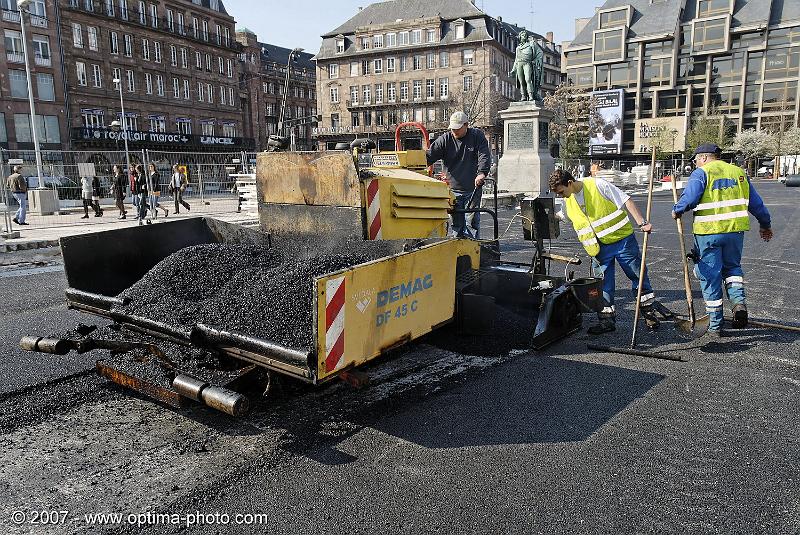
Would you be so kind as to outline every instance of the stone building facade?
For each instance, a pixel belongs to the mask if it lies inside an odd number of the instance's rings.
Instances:
[[[623,92],[621,155],[634,156],[647,151],[641,137],[659,128],[677,129],[675,150],[682,148],[685,134],[693,116],[713,113],[723,118],[733,131],[752,128],[779,131],[798,124],[800,105],[798,82],[800,78],[800,2],[777,0],[608,0],[583,27],[572,42],[564,48],[564,67],[568,83],[587,91],[614,90]]]
[[[35,0],[27,7],[30,14],[24,13],[24,20],[32,86],[37,118],[37,135],[42,149],[60,149],[68,139],[68,127],[65,117],[65,104],[64,81],[62,75],[56,0]],[[3,0],[2,5],[2,17],[0,23],[4,36],[4,52],[0,59],[0,147],[12,150],[32,151],[34,147],[31,131],[29,102],[20,23],[20,14],[15,1]]]
[[[60,0],[61,14],[60,20],[67,90],[66,122],[70,128],[69,146],[74,149],[116,149],[120,147],[120,135],[111,128],[112,121],[122,122],[119,88],[112,80],[121,80],[130,148],[190,152],[243,150],[253,148],[253,139],[243,136],[242,107],[239,89],[239,55],[242,47],[236,40],[234,21],[220,0]]]
[[[357,137],[369,137],[376,139],[381,149],[394,148],[394,129],[397,124],[413,120],[422,123],[431,131],[446,130],[448,117],[455,110],[465,110],[471,117],[473,126],[482,127],[497,148],[501,145],[502,128],[496,113],[505,108],[518,93],[509,74],[518,42],[517,35],[522,28],[489,16],[467,0],[447,0],[426,4],[414,1],[398,0],[369,5],[337,28],[325,34],[316,60],[317,66],[317,98],[321,121],[313,132],[322,147],[333,148],[337,142],[349,141]],[[561,51],[549,34],[547,38],[533,34],[545,53],[543,91],[553,91],[561,79]]]
[[[237,32],[236,38],[243,48],[240,57],[240,85],[242,97],[243,130],[246,136],[253,138],[258,151],[266,149],[269,136],[278,133],[278,125],[281,109],[284,104],[284,94],[288,66],[288,89],[285,100],[284,130],[283,134],[294,139],[295,150],[311,150],[315,144],[311,137],[313,119],[317,112],[316,99],[315,67],[312,54],[302,52],[292,55],[292,50],[259,41],[253,32],[244,29]]]

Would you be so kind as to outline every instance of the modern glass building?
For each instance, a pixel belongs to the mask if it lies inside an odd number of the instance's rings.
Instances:
[[[679,132],[676,150],[680,148],[691,117],[715,110],[737,130],[755,128],[773,130],[798,125],[798,78],[800,74],[800,0],[608,0],[564,48],[564,67],[568,83],[587,90],[623,89],[624,93],[622,154],[628,156],[645,151],[636,134],[647,130],[648,122],[667,124]]]

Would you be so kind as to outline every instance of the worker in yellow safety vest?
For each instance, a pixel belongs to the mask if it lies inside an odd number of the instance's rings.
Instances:
[[[741,261],[745,231],[750,229],[749,213],[753,214],[759,222],[761,239],[768,241],[773,237],[770,215],[760,196],[749,181],[744,170],[739,167],[720,160],[721,150],[716,144],[706,143],[698,146],[694,153],[696,168],[690,176],[678,202],[673,208],[672,216],[676,219],[689,210],[693,210],[694,216],[693,226],[696,254],[700,258],[694,270],[700,280],[707,311],[710,317],[708,336],[715,338],[723,336],[723,283],[732,306],[733,328],[744,328],[747,324],[748,318]]]
[[[598,324],[587,329],[590,334],[600,334],[616,330],[614,301],[615,281],[615,260],[631,281],[633,290],[638,291],[641,251],[625,208],[642,232],[651,232],[653,226],[643,216],[630,196],[612,184],[600,178],[588,177],[578,182],[568,171],[557,169],[549,178],[549,186],[552,192],[565,199],[565,214],[559,212],[558,217],[562,219],[569,218],[578,235],[578,239],[593,260],[592,265],[595,276],[604,276],[603,287],[604,307],[598,314]],[[664,318],[670,318],[674,315],[656,300],[649,278],[645,269],[641,299],[641,312],[649,329],[654,330],[660,325],[656,312]]]

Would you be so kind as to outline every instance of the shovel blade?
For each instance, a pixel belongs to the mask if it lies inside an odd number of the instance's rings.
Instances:
[[[707,332],[710,322],[710,318],[707,314],[698,318],[697,317],[693,323],[691,319],[680,317],[675,317],[675,325],[678,330],[695,338],[698,338]]]

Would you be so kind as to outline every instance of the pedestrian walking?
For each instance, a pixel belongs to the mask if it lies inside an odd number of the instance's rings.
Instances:
[[[716,338],[723,336],[723,285],[732,306],[733,328],[746,328],[748,318],[741,261],[745,233],[750,227],[749,213],[755,215],[760,227],[760,237],[767,242],[773,237],[770,214],[762,199],[748,179],[745,171],[739,167],[720,160],[721,150],[715,143],[703,143],[694,152],[694,161],[697,167],[690,175],[683,193],[671,212],[675,220],[691,209],[694,215],[693,230],[695,241],[695,255],[700,257],[695,269],[700,282],[710,321],[707,337]]]
[[[81,184],[81,197],[83,205],[84,214],[81,219],[89,219],[89,208],[91,207],[96,217],[99,217],[99,213],[93,201],[94,193],[93,178],[88,176],[83,176],[80,178]]]
[[[28,205],[27,196],[28,186],[27,181],[22,174],[22,166],[15,166],[11,175],[7,176],[6,183],[8,188],[17,202],[19,206],[12,221],[17,224],[22,226],[29,225],[26,221],[26,217]]]
[[[159,208],[164,212],[164,217],[168,217],[169,213],[167,209],[161,206],[159,200],[161,192],[160,176],[154,163],[150,163],[148,167],[149,169],[149,174],[150,186],[152,187],[152,191],[149,197],[149,202],[150,208],[153,213],[154,218],[157,218]]]
[[[102,197],[102,192],[101,185],[99,177],[95,175],[92,179],[92,201],[95,212],[95,217],[102,217],[104,212],[100,206],[100,200]]]
[[[557,170],[549,177],[549,186],[552,192],[565,199],[565,214],[560,211],[557,217],[570,220],[583,246],[592,259],[592,266],[595,276],[603,276],[603,289],[604,307],[598,314],[598,323],[587,330],[591,334],[600,334],[615,331],[615,262],[619,264],[625,274],[630,279],[634,293],[638,291],[641,254],[629,216],[622,209],[626,209],[642,232],[650,233],[653,225],[644,218],[633,200],[628,195],[612,184],[600,178],[587,177],[578,182],[567,171]],[[673,317],[672,313],[657,301],[646,268],[643,279],[640,309],[649,330],[655,330],[660,324],[656,311],[664,317]]]
[[[129,180],[124,175],[120,166],[115,164],[112,169],[112,190],[115,200],[115,204],[119,211],[119,215],[118,219],[126,219],[126,211],[124,205],[124,199],[126,195],[126,190]]]
[[[473,207],[480,206],[482,187],[490,170],[491,156],[487,139],[481,130],[469,127],[469,117],[462,111],[457,111],[450,116],[449,131],[438,137],[429,148],[426,155],[428,166],[439,160],[443,160],[445,177],[456,199],[454,209],[461,210],[468,208],[467,204],[472,200]],[[453,233],[458,237],[480,238],[480,214],[451,213]]]
[[[138,216],[139,223],[140,227],[146,219],[147,224],[151,224],[153,222],[147,217],[148,201],[148,190],[147,178],[145,174],[144,167],[139,163],[132,174],[134,181],[134,195],[137,199],[138,207]]]
[[[185,174],[180,171],[178,165],[173,165],[173,172],[169,188],[170,192],[173,196],[176,214],[180,213],[179,210],[181,205],[185,207],[187,211],[190,211],[190,204],[183,199],[183,193],[188,183],[188,181]]]

